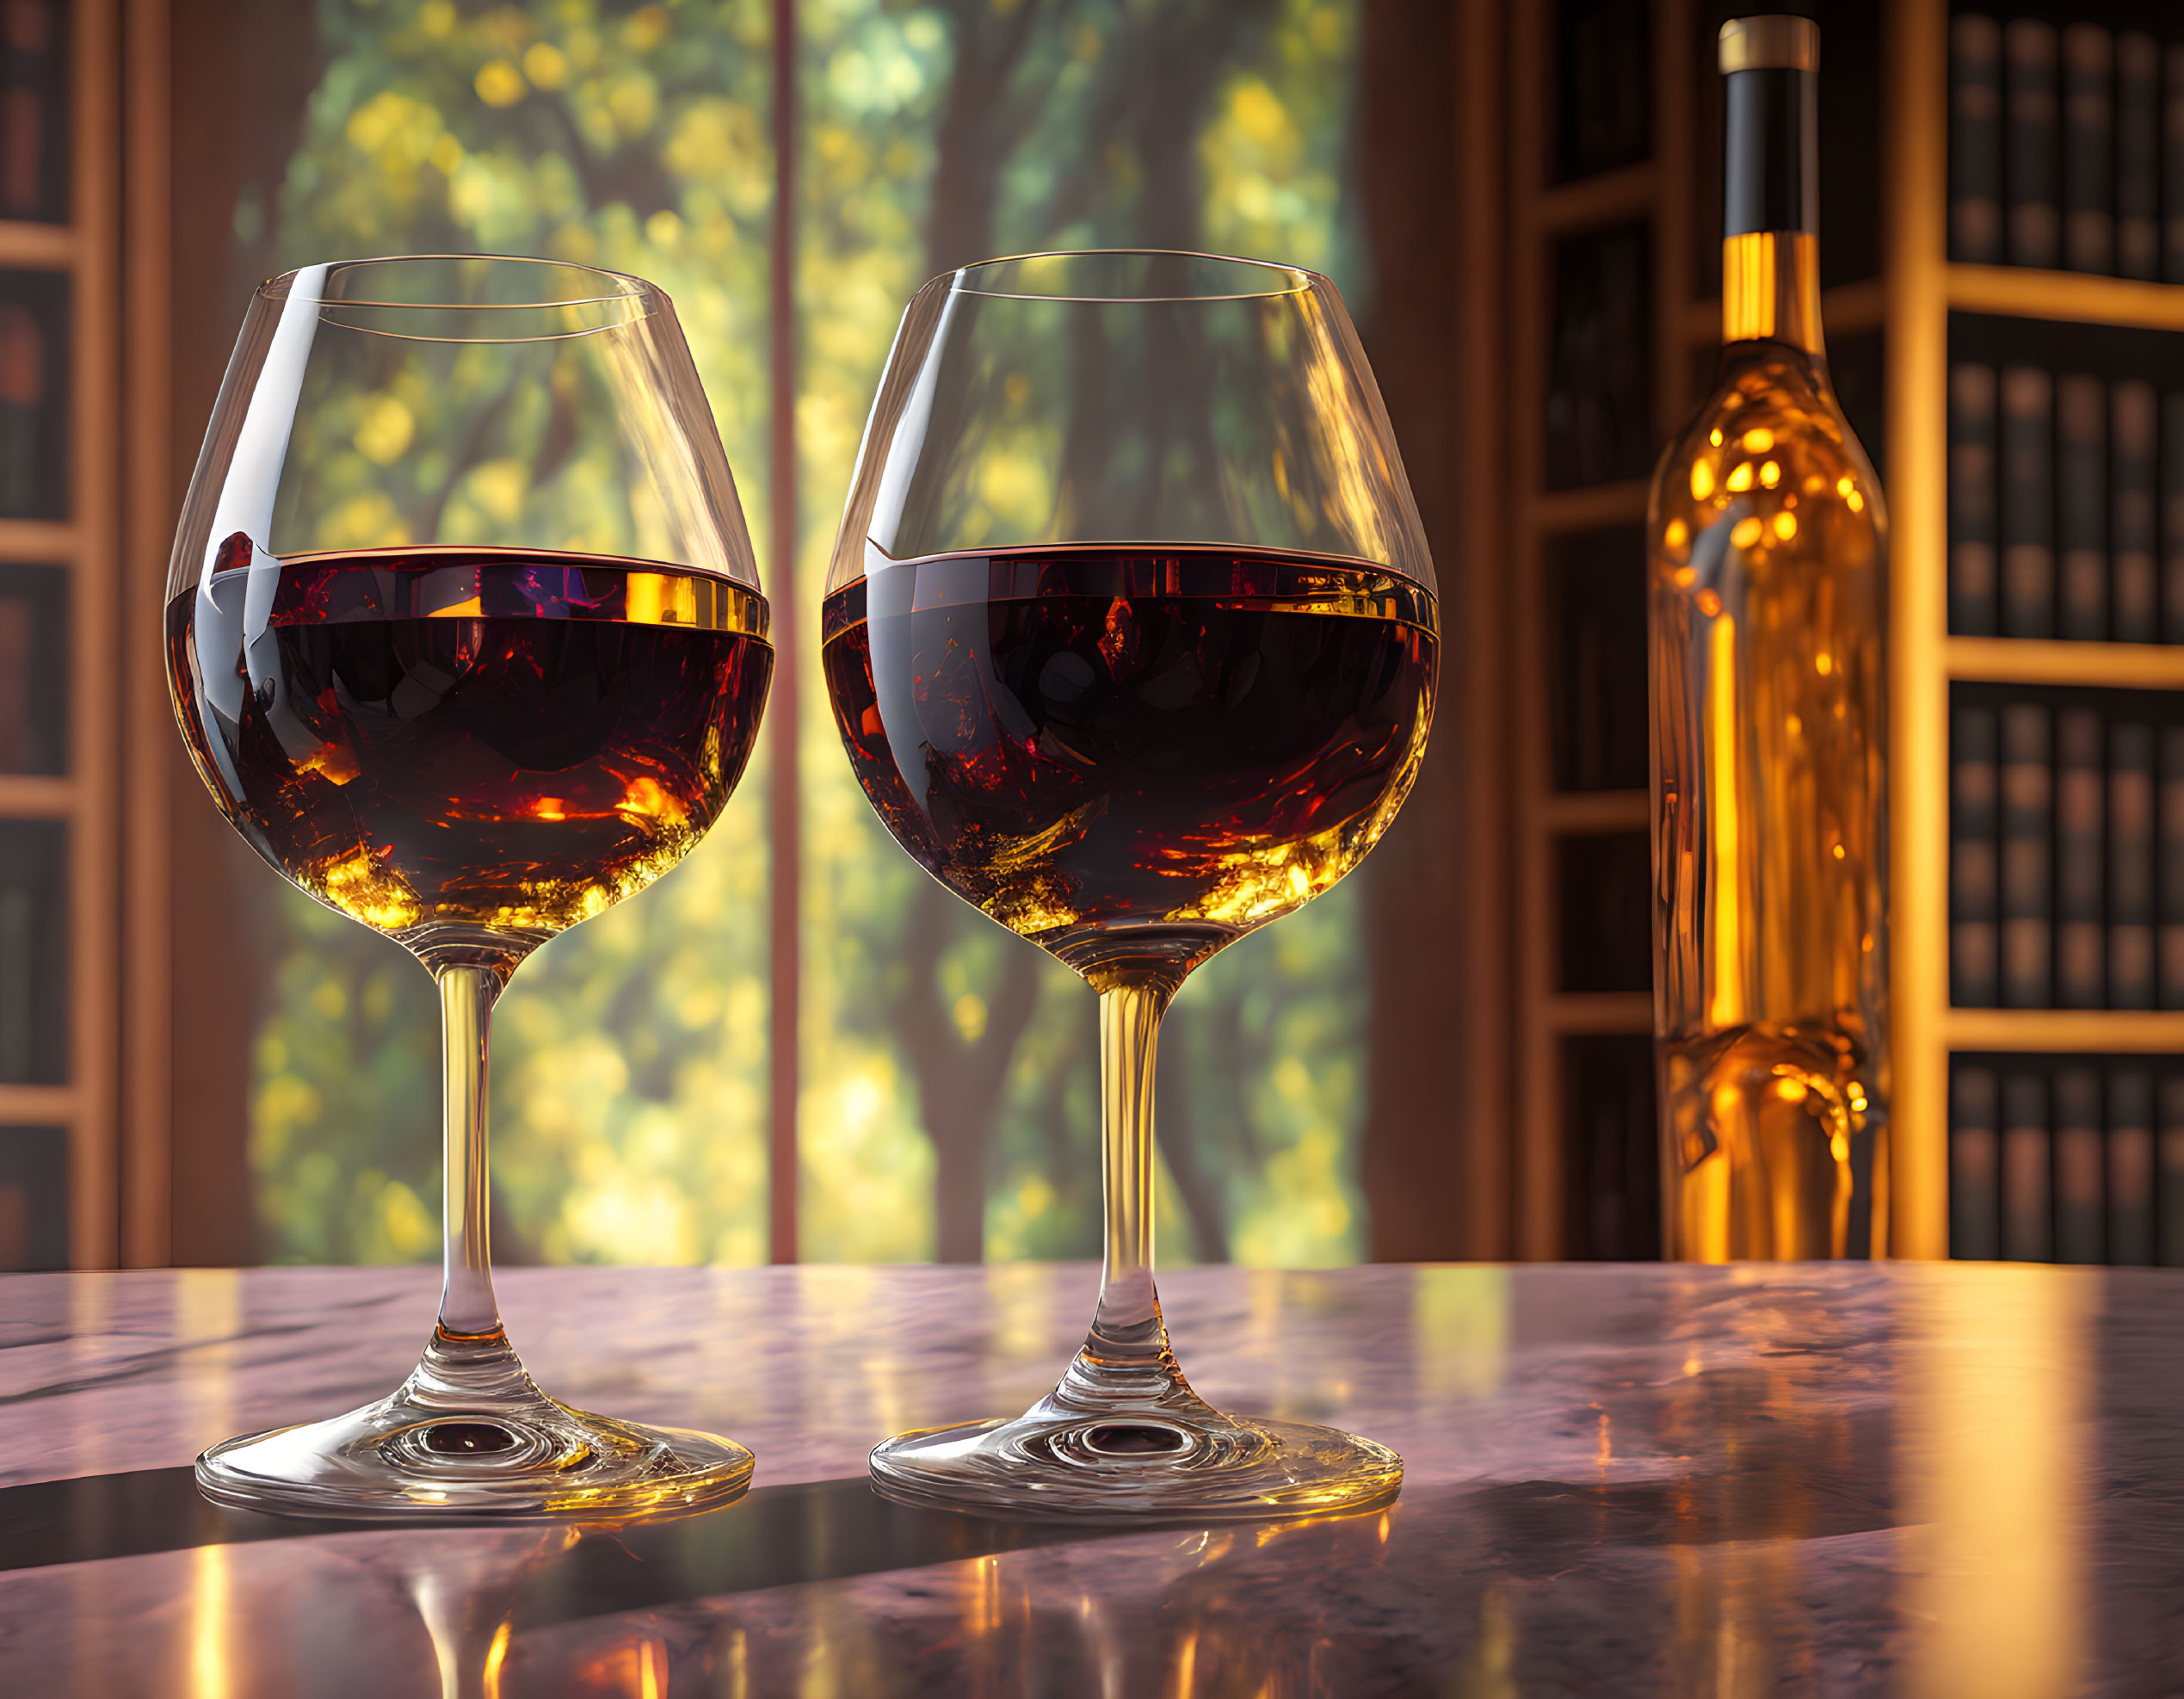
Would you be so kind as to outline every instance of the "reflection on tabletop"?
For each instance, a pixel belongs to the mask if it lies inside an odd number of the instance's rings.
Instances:
[[[286,1522],[218,1511],[196,1498],[185,1466],[206,1437],[321,1407],[410,1351],[424,1270],[40,1276],[10,1279],[0,1400],[0,1687],[34,1693],[614,1695],[1821,1693],[2162,1693],[2183,1688],[2184,1456],[2172,1439],[2184,1373],[2173,1334],[2178,1277],[2160,1271],[1890,1265],[1362,1269],[1288,1275],[1217,1267],[1177,1272],[1182,1341],[1215,1393],[1280,1414],[1369,1425],[1405,1455],[1406,1490],[1391,1511],[1351,1517],[1142,1530],[997,1522],[886,1504],[863,1480],[864,1449],[896,1426],[953,1419],[1036,1391],[1096,1276],[1090,1268],[515,1271],[506,1295],[544,1368],[577,1399],[612,1385],[640,1418],[671,1406],[749,1436],[761,1463],[743,1503],[686,1520],[602,1528],[404,1529]]]

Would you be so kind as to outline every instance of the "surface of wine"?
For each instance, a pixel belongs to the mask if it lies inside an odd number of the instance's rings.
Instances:
[[[539,940],[601,911],[659,877],[692,848],[721,809],[752,750],[771,672],[762,598],[724,579],[634,561],[528,551],[447,548],[381,550],[248,564],[248,545],[237,539],[207,581],[176,598],[168,610],[169,661],[178,717],[201,773],[229,819],[268,861],[321,900],[421,950],[453,946],[472,931]]]
[[[879,563],[826,601],[823,660],[839,728],[862,787],[890,830],[919,862],[958,893],[1101,985],[1134,975],[1177,979],[1226,942],[1298,907],[1356,866],[1394,815],[1418,768],[1431,718],[1438,649],[1434,599],[1410,580],[1366,564],[1206,549],[1077,547]]]

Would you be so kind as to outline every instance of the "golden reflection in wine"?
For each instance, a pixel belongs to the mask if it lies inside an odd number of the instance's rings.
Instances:
[[[2090,1346],[2096,1335],[2100,1271],[2021,1268],[1971,1270],[1943,1265],[1912,1285],[1904,1328],[1909,1344],[1897,1467],[1912,1581],[1903,1616],[1923,1628],[1911,1652],[1906,1691],[1916,1699],[2039,1699],[2080,1690],[2087,1634],[2086,1563],[2088,1391],[2095,1382]]]
[[[1724,349],[1715,392],[1662,462],[1648,522],[1654,741],[1656,1026],[1661,1056],[1668,1254],[1703,1261],[1879,1255],[1886,1251],[1886,1003],[1884,609],[1885,510],[1872,470],[1840,412],[1812,328],[1812,347],[1783,340],[1732,341]],[[1743,268],[1773,291],[1811,270],[1786,254],[1775,266]],[[1809,317],[1792,303],[1770,319],[1779,336],[1804,336]],[[1791,247],[1811,237],[1771,234],[1734,240]],[[1732,298],[1724,323],[1749,311]]]

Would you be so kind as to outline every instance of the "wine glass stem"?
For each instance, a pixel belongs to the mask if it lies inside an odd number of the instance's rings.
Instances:
[[[489,1221],[488,1134],[488,1051],[490,1011],[504,981],[490,967],[452,964],[435,972],[442,1012],[444,1069],[444,1280],[439,1325],[442,1333],[473,1338],[498,1333],[501,1325],[491,1281]]]
[[[1159,984],[1117,985],[1100,993],[1106,1244],[1100,1300],[1086,1352],[1105,1365],[1155,1364],[1165,1357],[1168,1347],[1154,1279],[1154,1084],[1159,1025],[1173,992]]]

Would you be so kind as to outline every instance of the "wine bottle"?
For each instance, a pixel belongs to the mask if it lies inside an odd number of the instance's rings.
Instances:
[[[1723,348],[1711,392],[1659,464],[1649,507],[1649,558],[1655,867],[1656,1042],[1663,1109],[1665,1245],[1669,1257],[1706,1260],[1882,1255],[1886,1251],[1887,974],[1882,868],[1886,828],[1882,589],[1887,533],[1880,488],[1831,388],[1820,324],[1817,228],[1817,27],[1802,17],[1732,19],[1718,38],[1727,98]]]

